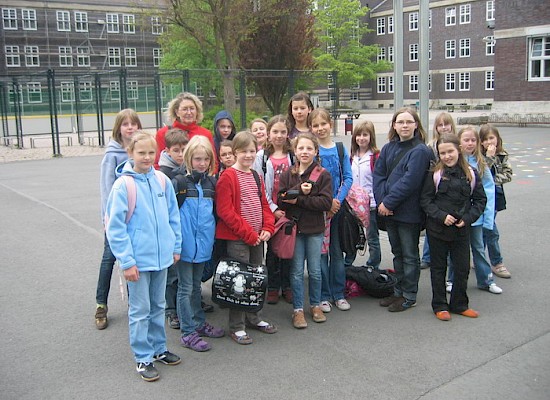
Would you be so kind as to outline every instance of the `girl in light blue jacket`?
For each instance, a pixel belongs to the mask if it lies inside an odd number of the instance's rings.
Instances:
[[[215,190],[215,180],[212,176],[215,172],[216,162],[216,156],[208,139],[202,136],[194,136],[186,147],[184,154],[184,165],[187,169],[178,171],[173,181],[180,209],[182,235],[185,239],[183,243],[180,261],[175,265],[178,277],[177,309],[182,337],[180,342],[183,346],[199,352],[207,351],[211,348],[210,344],[200,337],[204,336],[214,338],[225,336],[224,330],[213,326],[206,322],[204,312],[201,306],[201,280],[206,262],[210,260],[212,256],[215,234],[214,200]]]
[[[158,372],[153,364],[153,360],[170,365],[180,364],[180,358],[167,350],[164,320],[166,278],[168,267],[180,259],[181,247],[181,233],[180,218],[175,193],[167,177],[153,168],[156,151],[156,142],[154,137],[140,130],[132,139],[128,147],[129,160],[117,167],[118,178],[114,184],[106,204],[105,223],[107,237],[112,251],[118,261],[128,283],[129,319],[129,337],[138,372],[145,381],[153,381],[159,378]]]

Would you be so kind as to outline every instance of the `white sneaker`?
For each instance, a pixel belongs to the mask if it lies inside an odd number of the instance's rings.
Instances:
[[[346,311],[350,309],[352,307],[346,299],[340,299],[335,302],[336,307],[340,310],[342,311]]]
[[[328,313],[331,312],[332,308],[332,306],[330,302],[328,301],[323,301],[320,303],[320,307],[321,309],[324,313]]]
[[[500,294],[504,291],[501,288],[496,285],[496,283],[491,283],[488,288],[488,291],[491,293],[496,294]]]
[[[446,284],[446,291],[447,293],[451,293],[453,285],[454,284],[450,281],[447,281]]]

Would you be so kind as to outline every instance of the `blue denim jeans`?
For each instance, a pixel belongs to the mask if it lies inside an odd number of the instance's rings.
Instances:
[[[495,266],[502,263],[503,261],[499,244],[499,233],[496,222],[496,217],[497,213],[495,211],[495,220],[492,231],[483,227],[483,236],[484,246],[487,248],[491,265]]]
[[[107,305],[108,295],[109,293],[114,263],[115,263],[116,259],[111,250],[107,238],[104,234],[104,249],[100,267],[98,280],[96,292],[96,304],[102,304]]]
[[[204,324],[205,320],[204,312],[201,306],[201,280],[205,263],[193,263],[180,261],[176,264],[176,268],[178,279],[177,304],[178,316],[180,323],[180,329],[184,337],[193,333]]]
[[[324,234],[305,234],[297,233],[296,238],[295,250],[290,271],[290,283],[293,294],[293,305],[294,309],[304,309],[304,263],[307,261],[309,287],[309,300],[310,306],[316,306],[320,304],[321,298],[321,250]]]
[[[397,281],[394,291],[395,296],[402,296],[409,300],[416,301],[420,271],[419,240],[421,225],[394,221],[387,221],[387,232],[393,255],[393,264]]]
[[[427,231],[424,238],[422,257],[421,258],[422,263],[430,264],[431,259],[430,252],[430,248],[428,236]]]
[[[129,324],[129,335],[130,345],[137,363],[142,362],[152,362],[154,355],[161,354],[166,351],[166,339],[164,311],[165,309],[165,291],[166,285],[167,269],[159,271],[140,272],[139,280],[128,282],[129,304],[128,312]]]
[[[167,275],[166,291],[165,295],[166,299],[166,306],[165,313],[166,317],[173,315],[177,315],[177,303],[178,281],[178,277],[177,273],[176,264],[174,264],[168,268]]]
[[[369,255],[368,261],[366,263],[367,266],[371,266],[378,270],[381,262],[381,253],[378,228],[376,218],[377,210],[378,209],[374,208],[370,210],[370,219],[369,226],[367,234],[367,240]],[[345,267],[352,266],[356,258],[356,252],[352,253],[346,255],[344,261]]]
[[[346,277],[345,273],[344,256],[340,246],[340,240],[338,232],[338,227],[341,220],[342,210],[340,210],[331,220],[329,254],[322,254],[321,259],[322,287],[321,294],[321,301],[327,301],[344,299],[344,293]]]
[[[494,283],[493,274],[489,263],[485,255],[485,249],[483,241],[483,229],[481,225],[479,226],[472,226],[470,232],[470,242],[472,253],[473,262],[475,267],[475,271],[477,282],[477,286],[480,288],[487,288],[490,284]]]

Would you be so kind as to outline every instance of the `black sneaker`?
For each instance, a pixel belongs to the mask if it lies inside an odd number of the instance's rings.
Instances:
[[[167,316],[169,327],[173,329],[180,329],[180,322],[178,316],[175,314],[171,314]]]
[[[137,371],[140,375],[142,379],[149,382],[158,380],[159,378],[159,374],[153,363],[147,363],[139,362],[141,363],[137,363],[136,369]]]
[[[201,301],[201,306],[202,310],[206,313],[210,313],[214,311],[214,306],[210,304],[204,303],[206,302]]]
[[[181,362],[181,358],[167,350],[164,353],[157,355],[154,356],[154,360],[162,363],[166,365],[176,365],[180,363]]]

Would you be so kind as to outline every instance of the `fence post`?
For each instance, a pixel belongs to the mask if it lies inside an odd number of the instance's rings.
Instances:
[[[101,81],[99,73],[95,73],[95,92],[97,120],[98,134],[98,143],[100,147],[106,146],[105,145],[104,129],[103,112],[101,91]]]
[[[125,68],[121,68],[119,72],[120,92],[121,109],[125,109],[128,108],[127,87],[127,72]]]
[[[14,95],[14,113],[16,130],[17,144],[17,148],[23,148],[24,146],[22,130],[22,117],[20,92],[21,88],[20,84],[15,76],[12,81],[12,87]]]
[[[8,101],[6,87],[4,82],[0,82],[0,113],[2,121],[3,137],[9,137],[8,111]],[[7,145],[7,143],[5,140],[4,144]]]
[[[182,71],[183,87],[183,91],[186,92],[190,92],[190,73],[189,69],[186,69]]]
[[[289,97],[292,97],[295,93],[295,72],[292,68],[290,71],[289,69],[288,87]]]
[[[50,118],[51,131],[52,137],[53,157],[61,157],[59,138],[58,111],[57,113],[57,101],[55,81],[55,72],[52,68],[47,71],[48,83]]]
[[[80,82],[78,76],[74,76],[75,100],[75,123],[76,127],[73,125],[73,133],[76,129],[79,145],[83,145],[83,138],[81,134],[80,117],[81,112],[80,93]]]
[[[337,127],[338,123],[336,115],[337,115],[337,110],[339,106],[339,93],[338,78],[338,74],[337,70],[332,72],[334,89],[333,110],[334,119],[333,124],[333,134],[336,135],[337,131]]]
[[[154,89],[155,97],[154,95],[155,102],[155,106],[156,126],[157,130],[161,129],[162,123],[162,97],[160,81],[160,77],[158,73],[155,73],[154,78]]]
[[[239,73],[239,81],[240,85],[239,86],[240,108],[241,128],[242,130],[246,129],[247,125],[246,118],[247,114],[246,109],[246,79],[245,71],[241,70]]]

